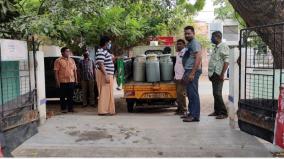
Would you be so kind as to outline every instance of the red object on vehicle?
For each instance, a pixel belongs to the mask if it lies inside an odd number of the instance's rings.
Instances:
[[[165,45],[170,46],[174,45],[174,37],[167,36],[169,37],[165,36],[159,36],[157,37],[158,41],[164,42],[162,43]]]
[[[3,149],[1,145],[0,146],[0,158],[4,157]]]
[[[284,87],[280,87],[280,89],[278,101],[278,109],[275,121],[275,125],[274,142],[275,144],[282,148],[284,148]]]

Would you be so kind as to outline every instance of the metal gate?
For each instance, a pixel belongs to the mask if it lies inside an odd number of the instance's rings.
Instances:
[[[240,79],[238,119],[239,126],[241,130],[264,139],[273,143],[275,118],[277,109],[278,102],[277,101],[279,93],[279,88],[282,83],[282,75],[284,46],[283,44],[284,40],[284,23],[279,24],[269,25],[242,29],[240,33],[240,41],[239,45],[241,66],[240,64]]]
[[[37,102],[36,95],[36,67],[35,54],[34,41],[32,40],[27,42],[30,47],[28,47],[28,54],[26,60],[10,61],[12,60],[7,61],[3,60],[1,49],[0,50],[0,105],[1,103],[0,112],[0,116],[1,120],[0,127],[1,133],[9,130],[38,120]]]

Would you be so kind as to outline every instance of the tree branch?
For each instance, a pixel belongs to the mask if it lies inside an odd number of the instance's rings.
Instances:
[[[246,27],[247,26],[243,23],[241,21],[238,17],[237,14],[236,10],[234,13],[235,18],[242,27]]]
[[[22,5],[20,1],[18,4],[20,7],[23,13],[26,14],[25,10],[23,5],[26,3],[26,0],[24,0],[23,2],[22,0]]]
[[[39,6],[37,15],[40,15],[41,9],[45,1],[46,0],[42,0],[40,6]]]

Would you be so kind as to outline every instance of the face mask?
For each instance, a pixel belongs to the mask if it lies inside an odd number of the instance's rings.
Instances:
[[[111,43],[108,43],[107,48],[108,49],[110,50],[111,48]]]
[[[213,38],[212,36],[211,41],[213,44],[217,44],[216,38],[214,36]]]

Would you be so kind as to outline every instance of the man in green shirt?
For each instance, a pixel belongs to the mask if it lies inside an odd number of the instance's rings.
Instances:
[[[222,91],[225,73],[228,67],[229,63],[229,47],[223,42],[222,41],[222,34],[220,31],[216,31],[212,33],[211,43],[215,44],[215,47],[212,54],[209,62],[208,71],[209,78],[212,83],[214,100],[214,112],[208,115],[211,116],[216,116],[216,119],[224,119],[228,117],[228,113],[222,97]]]

